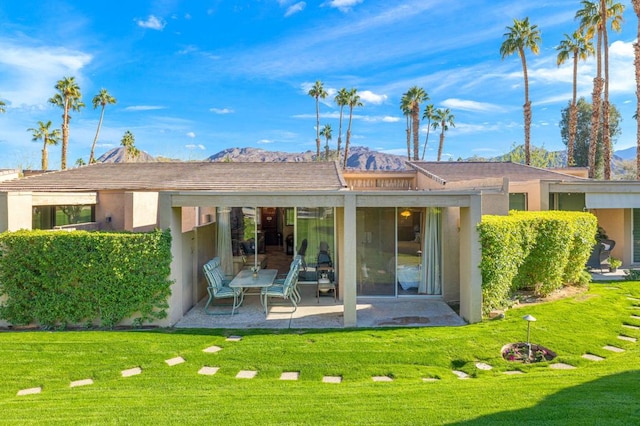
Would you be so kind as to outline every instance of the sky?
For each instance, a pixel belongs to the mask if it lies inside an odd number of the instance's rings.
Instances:
[[[524,141],[522,105],[524,101],[522,65],[517,55],[502,59],[499,51],[508,25],[526,17],[540,28],[542,40],[538,56],[527,51],[532,116],[531,143],[549,150],[564,150],[559,125],[561,111],[572,98],[572,62],[556,66],[557,46],[565,33],[570,34],[578,27],[574,17],[581,5],[579,0],[320,0],[188,0],[83,1],[23,0],[0,2],[0,99],[6,103],[6,113],[0,115],[0,168],[40,168],[42,142],[33,142],[30,129],[51,119],[53,127],[60,127],[62,110],[49,103],[58,80],[71,75],[78,81],[86,108],[71,114],[68,165],[81,158],[87,163],[100,116],[100,108],[94,110],[91,100],[104,87],[118,100],[115,105],[107,105],[96,151],[98,156],[119,145],[127,129],[134,134],[136,147],[152,155],[187,160],[202,160],[227,148],[249,147],[288,152],[315,151],[316,124],[315,101],[307,92],[316,80],[322,81],[330,96],[320,102],[320,123],[333,127],[332,149],[337,144],[339,109],[333,99],[339,88],[356,88],[364,105],[353,112],[351,144],[406,156],[406,121],[399,107],[401,97],[412,85],[424,88],[435,107],[450,108],[456,124],[446,132],[443,159],[498,156]],[[626,7],[622,32],[610,32],[610,99],[622,114],[621,132],[613,149],[619,150],[635,146],[635,83],[633,65],[633,48],[638,23],[629,0],[619,0]],[[579,64],[578,94],[590,100],[596,61],[592,59]],[[439,135],[431,129],[425,160],[436,160]],[[49,148],[49,168],[60,168],[61,145]],[[428,127],[426,120],[419,131],[422,144]],[[343,143],[347,124],[344,118]]]

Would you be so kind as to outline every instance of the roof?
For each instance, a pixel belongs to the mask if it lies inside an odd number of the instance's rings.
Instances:
[[[71,192],[110,190],[147,191],[182,190],[233,191],[272,191],[295,190],[324,191],[345,189],[346,185],[336,162],[279,163],[201,162],[158,162],[156,163],[99,163],[87,166],[2,182],[0,182],[0,191]]]
[[[442,184],[492,178],[499,178],[508,177],[510,182],[519,182],[537,180],[585,181],[585,179],[555,171],[509,162],[408,162],[408,164],[419,172]]]

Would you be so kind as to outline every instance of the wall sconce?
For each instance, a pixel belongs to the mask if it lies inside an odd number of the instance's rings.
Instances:
[[[411,216],[411,211],[408,209],[404,209],[400,214],[403,218],[407,218]]]

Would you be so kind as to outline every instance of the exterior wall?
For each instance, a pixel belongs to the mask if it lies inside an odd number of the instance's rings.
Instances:
[[[5,181],[16,179],[18,179],[20,175],[18,170],[8,170],[4,169],[6,170],[0,170],[0,182]]]
[[[509,187],[509,193],[527,193],[527,211],[537,211],[544,210],[542,204],[541,200],[542,195],[541,188],[539,181],[528,181],[524,182],[510,182]],[[548,194],[547,196],[547,204],[548,202]]]
[[[481,204],[482,214],[497,215],[507,215],[509,210],[509,195],[507,191],[498,193],[496,192],[483,192],[482,200]]]
[[[32,194],[29,192],[0,192],[0,232],[9,231],[16,231],[20,229],[32,229]]]
[[[217,255],[216,251],[217,231],[217,227],[215,223],[211,223],[196,227],[193,229],[195,254],[191,256],[194,270],[192,279],[194,283],[191,302],[192,306],[196,304],[200,300],[207,295],[207,283],[203,273],[202,266],[208,261]]]
[[[460,258],[459,254],[460,248],[459,238],[460,236],[459,219],[460,219],[459,208],[448,208],[443,209],[442,220],[442,262],[443,280],[442,297],[446,302],[457,303],[460,301]]]
[[[150,231],[157,227],[158,203],[158,192],[126,192],[124,195],[125,206],[124,204],[124,230],[135,232],[139,232]]]
[[[622,260],[624,265],[629,265],[631,262],[632,249],[631,240],[631,231],[627,232],[624,229],[630,229],[630,226],[626,224],[631,221],[631,209],[596,209],[591,211],[598,219],[598,225],[604,229],[609,238],[617,242],[611,254],[611,255]],[[625,216],[628,219],[625,221]]]
[[[435,181],[434,180],[429,178],[421,173],[417,173],[417,185],[418,189],[444,189],[444,185]]]
[[[98,202],[95,209],[95,221],[100,224],[101,229],[106,230],[125,230],[125,219],[126,197],[124,192],[106,191],[101,191],[98,195]]]

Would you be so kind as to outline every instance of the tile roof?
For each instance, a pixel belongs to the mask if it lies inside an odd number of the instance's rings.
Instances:
[[[508,177],[511,182],[538,180],[583,181],[582,178],[545,169],[528,166],[522,164],[509,162],[448,162],[408,162],[409,165],[413,167],[419,172],[428,176],[434,180],[442,183],[451,182],[460,182],[483,179]]]
[[[8,181],[0,182],[0,191],[71,192],[105,190],[152,191],[173,190],[240,191],[294,191],[298,190],[323,191],[345,189],[346,185],[336,162],[279,163],[203,162],[156,162],[154,163],[102,163]]]

